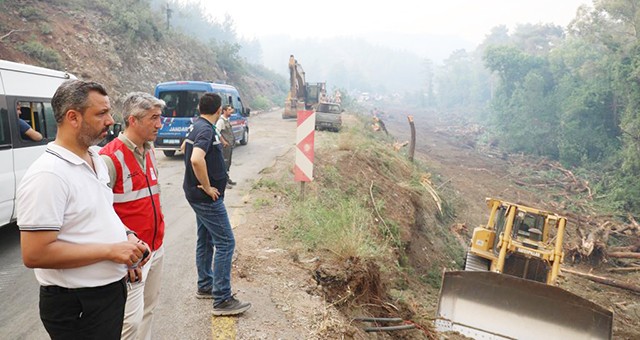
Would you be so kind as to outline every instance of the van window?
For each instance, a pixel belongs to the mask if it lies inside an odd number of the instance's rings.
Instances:
[[[164,91],[159,93],[159,98],[165,101],[166,106],[163,112],[162,116],[167,117],[193,117],[198,116],[198,104],[200,99],[205,92],[203,91]]]
[[[16,102],[16,110],[20,119],[24,120],[30,127],[41,134],[44,139],[52,139],[56,137],[57,127],[52,107],[50,103],[37,101],[20,100]]]
[[[237,96],[237,100],[234,106],[235,107],[235,111],[238,112],[242,113],[243,111],[243,105],[240,98],[238,97]]]

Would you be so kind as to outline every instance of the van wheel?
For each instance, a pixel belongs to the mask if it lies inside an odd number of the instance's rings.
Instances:
[[[164,155],[167,157],[173,157],[175,154],[175,150],[163,150]]]
[[[242,140],[241,138],[240,143],[241,145],[245,145],[247,144],[249,140],[249,136],[248,129],[245,128],[244,130]]]

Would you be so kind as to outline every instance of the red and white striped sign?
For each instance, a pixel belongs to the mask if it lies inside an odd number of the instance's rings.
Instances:
[[[296,152],[294,174],[294,180],[298,182],[308,182],[312,181],[313,175],[314,147],[315,113],[314,111],[297,111]]]

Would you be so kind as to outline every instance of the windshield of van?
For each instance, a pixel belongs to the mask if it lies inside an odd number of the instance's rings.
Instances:
[[[198,106],[199,100],[205,92],[203,91],[165,91],[159,93],[159,98],[165,101],[166,105],[165,109],[163,111],[162,116],[167,117],[193,117],[198,116]]]

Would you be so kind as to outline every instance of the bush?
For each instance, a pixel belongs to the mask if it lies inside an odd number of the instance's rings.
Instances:
[[[55,69],[61,69],[62,67],[61,58],[57,51],[54,50],[43,45],[37,41],[33,40],[19,46],[18,49],[41,62],[47,67]]]
[[[40,24],[40,30],[43,35],[47,35],[51,34],[53,30],[51,26],[48,24],[43,22],[43,23]]]
[[[127,38],[130,43],[134,43],[151,40],[160,41],[163,35],[160,28],[155,22],[162,22],[161,18],[152,12],[148,3],[128,0],[115,0],[111,1],[103,0],[96,0],[86,4],[87,8],[96,10],[109,18],[105,24],[105,29],[112,34]]]
[[[269,109],[272,105],[269,99],[262,95],[258,95],[253,101],[251,104],[252,109],[257,110],[265,110]]]
[[[26,19],[32,20],[37,19],[41,19],[43,18],[42,14],[38,8],[32,6],[28,6],[23,8],[19,11],[20,16]]]

